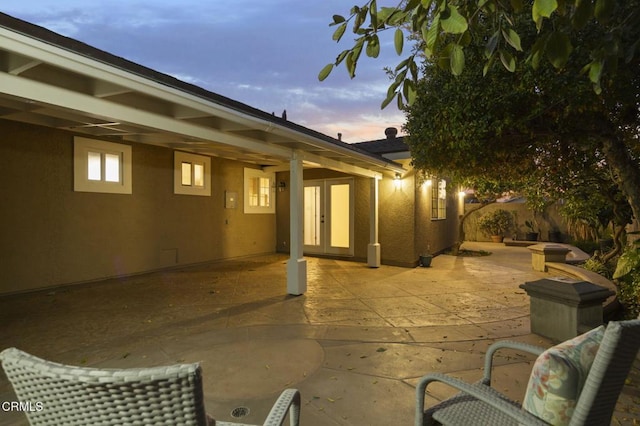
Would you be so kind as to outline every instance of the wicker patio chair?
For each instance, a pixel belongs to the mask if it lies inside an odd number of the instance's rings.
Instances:
[[[31,425],[45,425],[49,426],[70,425],[84,426],[89,425],[232,425],[235,423],[217,422],[206,415],[204,404],[201,369],[199,364],[182,364],[163,367],[124,369],[103,369],[69,366],[44,360],[14,348],[10,348],[0,352],[0,360],[20,402],[28,404],[26,414]],[[290,425],[298,425],[300,413],[300,393],[294,389],[286,389],[279,397],[263,425],[282,425],[289,412]]]
[[[484,376],[479,382],[472,384],[438,373],[430,374],[423,377],[417,386],[416,426],[439,424],[446,425],[542,425],[557,424],[555,420],[544,419],[533,414],[531,409],[509,399],[491,387],[491,369],[494,355],[497,350],[505,348],[528,352],[538,356],[525,398],[525,405],[530,391],[535,395],[540,388],[532,387],[532,383],[544,383],[546,378],[539,377],[535,380],[536,366],[550,357],[553,349],[545,349],[517,342],[502,341],[492,344],[485,357]],[[602,327],[591,332],[595,337],[596,331],[600,332],[599,341],[593,348],[593,355],[587,369],[582,372],[582,377],[571,384],[578,383],[583,387],[574,389],[576,395],[570,408],[561,414],[567,416],[562,423],[570,426],[587,425],[609,425],[617,400],[631,367],[637,355],[640,344],[640,320],[610,322],[606,328]],[[425,410],[425,397],[427,385],[433,382],[440,382],[456,388],[460,393]],[[565,368],[568,364],[567,359],[559,358],[553,361]],[[547,381],[557,387],[558,375],[554,381]],[[555,347],[565,345],[573,339]],[[550,397],[549,401],[557,401]]]

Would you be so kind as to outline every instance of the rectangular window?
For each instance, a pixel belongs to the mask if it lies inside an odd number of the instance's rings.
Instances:
[[[271,203],[271,179],[262,177],[249,177],[249,183],[248,187],[249,193],[249,205],[252,207],[270,207]]]
[[[254,169],[244,168],[244,186],[245,190],[244,201],[244,209],[245,213],[275,213],[275,173],[266,173],[258,169]]]
[[[127,145],[79,137],[74,137],[74,190],[78,192],[96,192],[132,194],[131,170],[131,146]]]
[[[432,195],[431,199],[432,203],[431,207],[432,213],[432,219],[446,219],[446,181],[443,179],[438,180],[434,179],[435,184],[432,187]]]
[[[211,192],[210,182],[211,180],[211,161],[210,157],[177,151],[174,151],[174,194],[210,196]]]
[[[181,182],[183,186],[192,186],[202,188],[205,184],[205,165],[202,163],[182,162],[182,182]]]

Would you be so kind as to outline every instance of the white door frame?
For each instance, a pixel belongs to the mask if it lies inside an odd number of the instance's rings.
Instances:
[[[354,203],[355,199],[353,178],[334,178],[330,179],[304,180],[305,192],[305,230],[310,226],[316,226],[317,233],[314,239],[318,244],[307,244],[311,241],[305,236],[304,253],[315,254],[327,254],[353,256],[354,252],[354,230],[355,218]],[[348,226],[348,245],[331,245],[333,222],[344,218],[337,215],[348,214],[348,222],[341,224]],[[348,212],[341,210],[342,206],[337,206],[332,215],[332,186],[348,185]],[[309,204],[307,188],[317,187],[316,197],[317,205]],[[309,217],[310,213],[314,217]]]

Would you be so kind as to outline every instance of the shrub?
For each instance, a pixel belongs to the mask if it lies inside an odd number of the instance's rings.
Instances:
[[[613,277],[616,281],[618,288],[620,302],[624,305],[626,318],[637,318],[640,313],[640,240],[637,240],[633,247],[627,248],[619,258]]]
[[[591,257],[587,260],[581,265],[584,269],[600,274],[608,279],[612,279],[613,273],[613,269],[608,265],[604,263],[598,258]]]
[[[511,213],[503,209],[499,209],[486,214],[479,219],[478,224],[479,228],[488,236],[498,235],[502,236],[513,228],[513,217]]]

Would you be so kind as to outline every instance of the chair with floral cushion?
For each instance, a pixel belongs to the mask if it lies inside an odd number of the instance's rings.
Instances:
[[[484,376],[479,382],[472,384],[438,373],[423,376],[417,386],[416,426],[440,424],[465,426],[470,425],[602,425],[609,424],[619,395],[638,352],[640,344],[640,319],[627,321],[611,322],[606,327],[602,326],[546,350],[523,343],[505,341],[494,343],[489,349],[485,358]],[[509,399],[491,387],[491,372],[494,354],[501,349],[512,349],[528,352],[538,356],[534,364],[522,405]],[[425,410],[426,387],[432,382],[440,382],[458,389],[460,393]]]
[[[196,426],[231,425],[236,423],[217,422],[206,414],[204,405],[201,368],[197,363],[148,368],[104,369],[69,366],[44,360],[14,348],[10,348],[0,352],[0,360],[20,402],[31,408],[25,411],[30,424],[52,426],[65,425],[74,426],[97,425],[192,425]],[[300,393],[294,389],[288,389],[283,391],[268,415],[263,425],[283,425],[288,413],[291,426],[299,425],[300,407]]]

